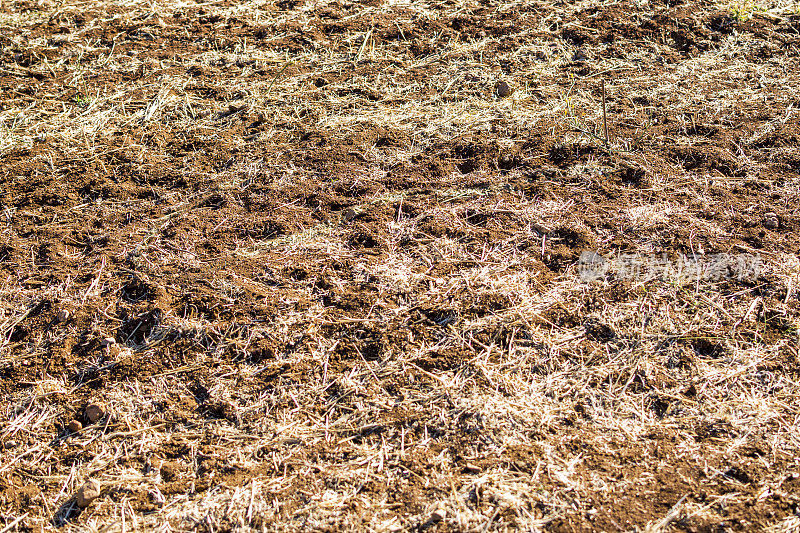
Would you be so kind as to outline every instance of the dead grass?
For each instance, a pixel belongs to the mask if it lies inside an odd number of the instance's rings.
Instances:
[[[491,4],[494,19],[515,11],[520,21],[513,31],[448,33],[450,21],[481,10],[479,2],[344,4],[339,33],[322,31],[319,14],[341,2],[300,3],[293,9],[274,10],[274,3],[168,2],[5,3],[1,11],[3,57],[35,50],[37,57],[4,60],[0,69],[5,85],[0,113],[1,183],[11,192],[41,180],[40,196],[24,205],[8,195],[2,202],[0,257],[15,263],[0,278],[0,369],[3,373],[0,478],[6,530],[123,531],[325,530],[566,530],[797,529],[798,371],[800,273],[791,206],[797,199],[798,176],[774,170],[800,157],[796,143],[779,141],[797,132],[799,89],[785,80],[798,73],[797,57],[747,25],[721,35],[708,49],[679,55],[670,39],[624,39],[628,52],[619,58],[582,17],[599,2]],[[760,253],[765,269],[754,284],[673,278],[581,282],[573,252],[580,248],[701,254],[729,242],[733,253]],[[794,5],[786,1],[721,7],[740,20],[788,24]],[[775,203],[783,225],[756,249],[743,236],[743,222],[757,228]],[[90,401],[102,401],[110,415],[74,435],[64,428]],[[621,168],[643,169],[635,193],[598,192]],[[101,481],[103,496],[81,512],[70,498],[89,477]],[[599,80],[605,78],[612,145],[603,148]],[[178,43],[178,35],[232,21],[160,53],[152,43]],[[399,168],[418,179],[408,188],[390,186]],[[516,89],[509,98],[496,98],[492,88],[503,78]],[[669,9],[654,1],[641,6],[640,19]],[[257,233],[252,225],[269,215],[278,229]],[[68,308],[75,318],[58,325],[46,318]],[[586,46],[567,38],[564,28],[588,33]],[[697,20],[721,6],[697,1]],[[98,340],[110,335],[118,344],[101,348]],[[533,173],[547,171],[535,189]]]

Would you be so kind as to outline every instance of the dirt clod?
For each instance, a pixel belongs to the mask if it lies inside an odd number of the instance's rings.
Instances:
[[[505,81],[499,81],[495,87],[495,92],[498,97],[503,98],[509,97],[513,94],[513,90],[511,86]]]
[[[769,212],[764,215],[764,226],[769,229],[776,229],[780,226],[778,215],[773,212]]]
[[[105,415],[105,408],[100,404],[96,403],[92,403],[86,407],[84,411],[84,415],[87,421],[91,423],[95,423],[96,422]]]
[[[87,508],[93,501],[99,497],[101,490],[101,484],[96,480],[89,480],[82,485],[75,494],[75,501],[79,508]]]

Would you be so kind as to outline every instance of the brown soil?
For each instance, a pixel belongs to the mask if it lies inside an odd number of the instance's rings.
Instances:
[[[800,88],[800,14],[792,3],[722,4],[709,1],[531,2],[480,0],[425,2],[280,1],[129,4],[5,0],[0,6],[0,416],[0,527],[4,532],[59,529],[320,530],[787,531],[800,527],[800,362]],[[751,277],[626,279],[613,273],[589,283],[578,275],[584,251],[667,259],[759,258],[762,268]],[[83,510],[72,495],[90,477],[102,483],[101,495]],[[601,79],[605,84],[609,142],[604,139]],[[83,411],[96,401],[105,411],[95,423]]]

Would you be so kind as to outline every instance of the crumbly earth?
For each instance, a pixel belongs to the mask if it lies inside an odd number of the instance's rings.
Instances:
[[[603,1],[396,0],[108,1],[1,0],[0,16],[0,531],[298,531],[797,531],[800,526],[800,436],[800,10],[792,1],[629,0]],[[91,478],[101,486],[99,496],[78,508],[74,494]],[[592,280],[586,275],[586,251],[597,251],[607,260]]]

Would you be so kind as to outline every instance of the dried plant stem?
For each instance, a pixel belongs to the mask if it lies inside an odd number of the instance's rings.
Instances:
[[[602,102],[603,122],[604,136],[606,147],[610,147],[610,142],[608,129],[607,118],[606,92],[605,85],[605,79],[601,79]]]

